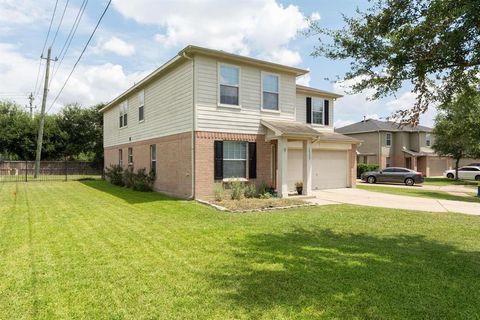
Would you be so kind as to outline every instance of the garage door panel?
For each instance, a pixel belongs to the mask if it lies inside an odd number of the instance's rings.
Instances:
[[[330,189],[347,187],[348,166],[347,151],[338,151],[316,150],[313,153],[313,169],[312,186],[314,190],[323,189]]]
[[[447,170],[447,160],[445,159],[440,159],[430,158],[429,160],[428,158],[429,170],[429,176],[442,176],[444,171]]]

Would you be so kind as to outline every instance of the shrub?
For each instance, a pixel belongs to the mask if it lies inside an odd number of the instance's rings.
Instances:
[[[133,174],[133,184],[132,186],[133,190],[138,191],[146,192],[154,190],[153,189],[153,184],[155,179],[155,175],[152,171],[147,175],[145,169],[139,169],[136,174]]]
[[[357,164],[357,178],[360,178],[361,174],[365,172],[371,171],[375,171],[379,169],[379,165],[375,164]]]
[[[129,187],[127,188],[132,188],[134,184],[135,173],[133,172],[133,168],[131,167],[129,167],[123,171],[123,182],[124,186]]]
[[[214,195],[215,201],[222,201],[225,197],[225,190],[223,184],[224,183],[215,183],[214,188]]]
[[[253,198],[257,197],[257,190],[255,185],[254,184],[250,184],[246,186],[244,192],[244,196],[247,198]]]
[[[230,185],[231,187],[231,199],[234,200],[241,200],[244,194],[244,184],[242,181],[238,180],[233,180]]]
[[[267,185],[265,181],[262,181],[260,185],[258,190],[258,194],[261,195],[268,193],[270,190],[269,186]]]
[[[119,165],[113,165],[111,166],[106,168],[105,171],[105,175],[110,182],[114,185],[120,186],[124,186],[123,177],[123,168]]]

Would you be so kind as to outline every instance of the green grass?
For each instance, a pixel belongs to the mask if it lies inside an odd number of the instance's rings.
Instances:
[[[154,193],[141,193],[113,186],[103,181],[0,184],[0,319],[310,319],[314,318],[327,319],[479,319],[480,312],[480,217],[457,214],[435,214],[376,208],[340,205],[246,214],[220,212],[201,204],[173,199]]]
[[[426,177],[424,183],[426,185],[444,186],[453,185],[457,185],[472,186],[476,187],[478,184],[478,182],[470,180],[457,180],[445,178],[432,178]]]
[[[473,192],[468,196],[462,196],[450,194],[448,192],[431,190],[425,190],[418,187],[404,188],[398,188],[382,186],[361,185],[357,185],[357,188],[365,190],[384,193],[398,195],[429,198],[443,200],[449,200],[469,202],[476,202],[480,203],[480,199]]]

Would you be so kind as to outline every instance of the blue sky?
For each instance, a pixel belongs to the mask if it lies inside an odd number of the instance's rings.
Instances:
[[[318,39],[304,37],[301,33],[307,26],[306,18],[316,19],[322,27],[339,28],[343,25],[342,14],[353,16],[357,7],[364,9],[370,4],[366,1],[325,1],[245,0],[236,2],[207,0],[162,1],[158,0],[113,0],[112,4],[83,58],[69,82],[50,112],[55,112],[63,103],[78,102],[87,105],[109,100],[175,55],[180,49],[189,44],[200,45],[309,69],[310,76],[299,81],[314,87],[343,93],[345,84],[331,82],[338,76],[342,77],[349,66],[348,61],[331,61],[324,58],[314,58],[310,56]],[[0,5],[0,99],[7,98],[26,104],[25,94],[35,89],[39,58],[56,1],[42,1],[26,0],[19,2],[11,0],[1,0]],[[416,97],[405,88],[395,96],[379,101],[367,101],[369,92],[356,95],[347,95],[336,103],[336,127],[361,120],[364,115],[375,118],[388,116],[396,109],[410,106]],[[59,91],[107,2],[90,0],[65,58],[52,80],[48,107]],[[64,43],[83,0],[70,0],[52,50],[54,55],[58,55]],[[51,43],[67,0],[59,0],[50,38],[47,44]],[[423,124],[431,125],[435,110],[430,110],[422,119]],[[34,104],[40,105],[41,94],[38,94]],[[42,87],[37,84],[37,92]]]

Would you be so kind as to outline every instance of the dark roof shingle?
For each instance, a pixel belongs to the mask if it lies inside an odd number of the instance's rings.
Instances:
[[[415,132],[419,131],[424,132],[431,132],[433,129],[428,127],[419,125],[414,127],[409,125],[405,125],[400,127],[398,123],[391,121],[384,121],[372,119],[368,119],[356,123],[339,128],[335,129],[335,132],[346,134],[365,132],[387,131],[396,132],[404,131],[405,132]]]

